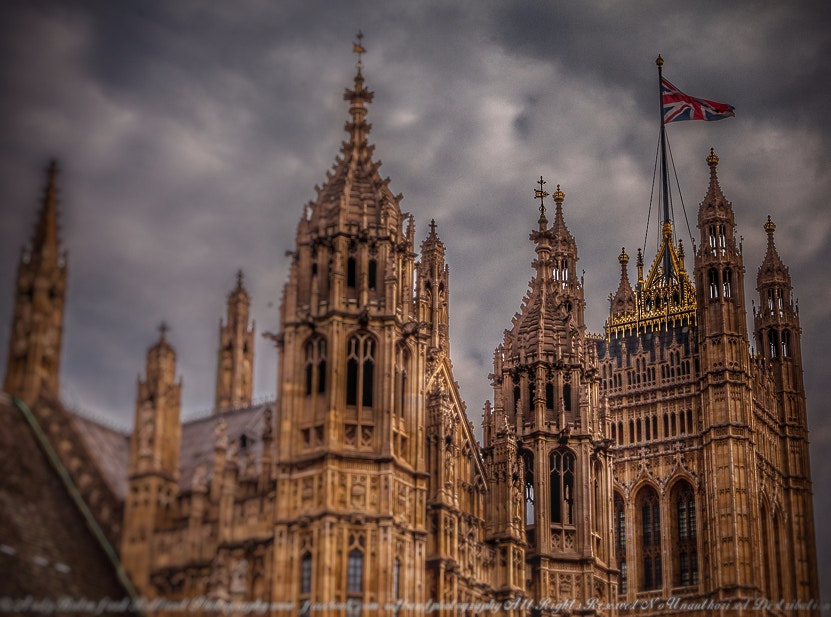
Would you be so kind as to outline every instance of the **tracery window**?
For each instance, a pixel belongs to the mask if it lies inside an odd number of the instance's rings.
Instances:
[[[661,542],[660,510],[658,494],[654,488],[647,486],[640,490],[638,497],[638,514],[639,518],[641,558],[641,590],[659,589],[662,585]]]
[[[348,553],[347,570],[347,583],[346,587],[347,595],[347,613],[348,617],[357,617],[362,614],[361,607],[363,592],[363,553],[359,548],[355,548]]]
[[[620,578],[619,593],[625,594],[627,590],[626,563],[626,540],[625,517],[625,507],[623,499],[616,491],[614,494],[614,530],[615,552],[620,572]]]
[[[326,340],[318,335],[309,339],[304,346],[305,364],[305,395],[310,396],[314,393],[322,393],[326,391]]]
[[[375,340],[367,333],[351,336],[347,343],[347,369],[346,404],[351,406],[372,407],[373,401],[375,357]]]
[[[574,499],[575,455],[567,450],[558,450],[552,452],[549,457],[550,469],[549,483],[550,487],[550,497],[551,523],[573,525]]]
[[[312,557],[309,552],[305,552],[301,558],[300,571],[300,612],[301,616],[308,616],[310,613],[308,602],[309,601],[312,587]]]
[[[410,358],[409,352],[406,346],[402,344],[396,348],[395,372],[394,385],[394,404],[397,414],[401,417],[405,416],[407,398]]]
[[[696,510],[694,494],[691,486],[685,481],[679,481],[673,489],[671,501],[674,515],[674,559],[673,569],[675,573],[674,585],[685,586],[698,584],[698,562],[697,549]]]

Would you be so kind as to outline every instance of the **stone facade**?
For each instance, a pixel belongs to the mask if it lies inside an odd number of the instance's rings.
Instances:
[[[744,267],[731,206],[718,186],[716,154],[710,153],[711,181],[697,218],[701,239],[690,278],[669,220],[664,223],[662,245],[648,274],[638,251],[636,285],[629,284],[626,251],[620,255],[621,278],[602,337],[587,333],[582,280],[577,275],[577,243],[565,224],[563,190],[547,195],[540,178],[540,217],[532,233],[534,278],[494,357],[493,402],[484,407],[483,444],[478,443],[450,363],[450,273],[434,222],[416,251],[415,223],[381,175],[368,140],[367,105],[373,100],[360,68],[344,97],[349,104],[348,137],[325,181],[300,216],[275,342],[279,360],[276,401],[252,405],[253,329],[242,274],[228,297],[227,321],[220,323],[215,414],[182,423],[175,352],[164,329],[148,352],[144,376],[137,384],[134,431],[129,437],[78,418],[56,403],[66,268],[58,252],[54,166],[50,169],[44,203],[31,249],[21,259],[5,389],[69,427],[57,452],[78,464],[66,464],[115,545],[133,584],[148,598],[205,598],[212,603],[259,600],[292,608],[290,615],[421,615],[432,601],[435,615],[457,615],[450,602],[495,603],[503,614],[625,614],[614,603],[675,597],[691,602],[742,602],[760,597],[808,600],[818,593],[799,323],[788,271],[779,258],[768,221],[768,252],[758,274],[753,338],[760,352],[751,353],[743,288]],[[639,606],[638,614],[675,614],[677,607]],[[463,614],[489,613],[482,605]]]

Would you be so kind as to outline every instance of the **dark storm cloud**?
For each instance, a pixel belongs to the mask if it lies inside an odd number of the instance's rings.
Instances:
[[[348,114],[341,96],[355,69],[349,48],[358,27],[366,33],[365,75],[376,96],[369,115],[381,168],[416,219],[419,242],[431,217],[437,219],[451,268],[452,356],[470,417],[478,425],[494,348],[519,305],[532,272],[529,233],[538,216],[531,192],[539,176],[564,186],[566,222],[577,240],[585,276],[589,331],[601,333],[611,291],[618,287],[620,246],[632,255],[644,242],[657,135],[656,54],[664,54],[666,76],[686,93],[735,104],[738,117],[719,123],[680,123],[668,129],[690,224],[707,187],[706,154],[713,145],[721,157],[719,177],[744,237],[747,298],[755,298],[755,274],[765,250],[764,218],[770,213],[777,222],[776,240],[800,296],[815,488],[831,485],[831,465],[819,455],[831,442],[825,352],[831,345],[831,290],[825,265],[831,262],[829,91],[831,5],[822,2],[784,3],[533,2],[373,3],[242,2],[238,3],[158,2],[5,2],[0,10],[0,294],[0,369],[4,368],[15,263],[19,248],[30,237],[47,158],[60,157],[63,239],[71,254],[62,388],[65,399],[127,427],[132,421],[135,381],[161,318],[169,321],[183,379],[185,415],[212,405],[216,328],[237,268],[244,268],[259,332],[276,329],[280,295],[300,213],[334,159]],[[257,341],[256,392],[266,396],[275,390],[275,354],[266,340]],[[818,516],[821,570],[831,570],[831,533]],[[677,228],[692,255],[680,202],[675,205]],[[817,513],[831,509],[831,494],[816,490]],[[653,218],[646,256],[651,261],[657,228]]]

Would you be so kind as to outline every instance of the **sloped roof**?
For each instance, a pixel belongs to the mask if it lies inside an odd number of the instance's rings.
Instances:
[[[215,432],[220,421],[224,420],[229,444],[236,444],[241,465],[247,456],[251,456],[258,465],[262,455],[262,437],[265,413],[274,403],[265,403],[251,407],[222,413],[188,421],[182,424],[182,441],[180,459],[180,487],[183,492],[191,489],[194,475],[198,467],[202,466],[209,475],[213,465],[216,437]],[[241,438],[245,434],[246,448],[241,448]]]
[[[124,501],[127,491],[127,472],[129,464],[130,448],[130,438],[129,434],[122,432],[76,413],[69,413],[74,428],[81,437],[88,452],[93,458],[110,489],[119,500]]]
[[[94,600],[106,597],[120,599],[128,595],[118,578],[115,565],[108,557],[101,543],[93,533],[64,480],[44,449],[21,411],[4,396],[0,396],[0,573],[0,596],[16,599],[31,595],[35,598],[57,598],[61,596]]]

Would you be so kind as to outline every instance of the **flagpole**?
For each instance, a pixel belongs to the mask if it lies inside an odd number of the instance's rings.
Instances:
[[[666,136],[663,109],[662,80],[662,68],[664,61],[659,53],[656,63],[658,67],[659,100],[661,155],[661,175],[662,189],[663,221],[663,234],[668,230],[671,236],[671,225],[669,205],[669,196],[667,164],[666,149]],[[665,281],[669,282],[670,275],[672,268],[672,263],[670,254],[668,247],[664,252],[664,273]]]

